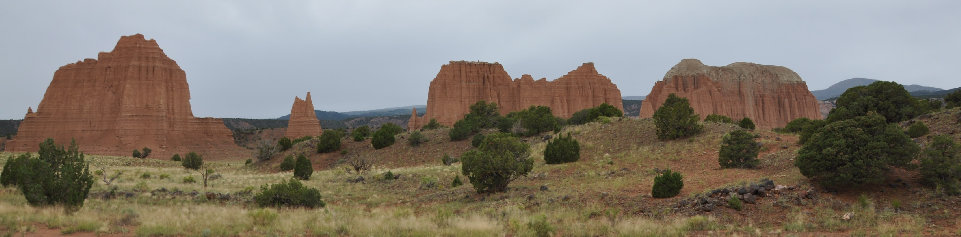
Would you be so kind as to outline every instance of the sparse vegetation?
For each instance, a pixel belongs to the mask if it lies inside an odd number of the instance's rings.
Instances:
[[[575,140],[569,133],[566,137],[562,135],[548,142],[544,151],[544,159],[547,164],[559,164],[563,163],[574,162],[580,159],[580,146],[577,140]]]
[[[687,99],[670,94],[661,107],[656,110],[653,116],[657,129],[656,133],[658,137],[663,140],[670,140],[690,136],[699,133],[703,127],[698,123],[699,119],[698,115],[694,113],[693,107],[691,108]]]
[[[657,198],[668,198],[673,197],[678,195],[683,187],[683,178],[681,174],[668,169],[657,175],[654,179],[654,183],[652,189],[652,197]]]
[[[447,154],[445,154],[442,158],[441,160],[443,164],[448,166],[453,164],[459,162],[459,159],[452,157]]]
[[[352,130],[351,135],[354,141],[362,141],[364,140],[371,135],[370,129],[368,125],[363,125]]]
[[[580,111],[574,113],[570,119],[568,119],[567,123],[573,125],[577,125],[584,124],[589,122],[596,121],[600,117],[623,117],[623,112],[615,107],[606,103],[604,103],[596,107],[584,109]]]
[[[929,130],[927,126],[922,122],[921,121],[917,121],[909,126],[906,132],[910,138],[917,138],[928,134]]]
[[[277,146],[275,146],[269,142],[265,141],[259,144],[257,149],[258,151],[257,156],[256,158],[260,161],[265,161],[271,159],[277,152]],[[285,150],[287,149],[282,149]]]
[[[296,162],[295,164],[295,159],[293,155],[289,155],[284,158],[279,167],[281,171],[289,171],[294,169]]]
[[[437,121],[437,120],[432,118],[422,129],[425,130],[432,130],[437,129],[443,127]]]
[[[262,207],[303,207],[308,208],[323,207],[326,205],[321,199],[321,195],[317,189],[307,187],[295,179],[289,181],[262,187],[260,192],[253,197],[256,204]]]
[[[479,148],[472,149],[461,156],[462,162],[462,172],[468,179],[478,193],[484,193],[501,192],[506,191],[507,185],[512,181],[530,172],[533,167],[533,163],[529,156],[529,146],[516,138],[504,133],[499,133],[486,136]]]
[[[948,136],[940,135],[934,136],[932,140],[921,154],[920,163],[920,172],[922,181],[926,184],[932,187],[939,188],[946,194],[951,195],[956,195],[961,194],[961,146]]]
[[[759,162],[757,158],[761,147],[760,143],[756,141],[757,135],[741,130],[736,130],[724,135],[719,153],[719,163],[722,168],[756,168]]]
[[[949,94],[944,98],[945,102],[945,106],[949,109],[957,107],[961,107],[961,89],[959,89]]]
[[[171,157],[171,161],[180,162],[182,161],[182,159],[180,155],[179,154],[175,154]]]
[[[705,117],[704,122],[724,123],[734,124],[734,122],[732,118],[722,115],[714,114],[710,114]]]
[[[877,184],[884,180],[888,171],[893,167],[908,167],[919,149],[917,145],[897,126],[893,124],[887,124],[884,117],[875,113],[871,113],[866,116],[831,123],[818,130],[809,141],[804,144],[799,151],[795,164],[800,170],[803,175],[824,186],[832,188],[838,188],[856,185]]]
[[[735,210],[740,211],[743,209],[743,203],[740,198],[739,198],[735,195],[731,195],[728,199],[728,207]]]
[[[413,147],[417,147],[427,141],[426,137],[420,132],[418,131],[414,131],[410,133],[408,140],[408,144]]]
[[[756,128],[754,122],[749,118],[746,117],[741,120],[738,122],[739,127],[749,130],[753,130]]]
[[[279,139],[278,140],[276,148],[277,147],[282,153],[282,151],[286,151],[290,149],[292,147],[293,143],[291,139],[287,137],[283,137]]]

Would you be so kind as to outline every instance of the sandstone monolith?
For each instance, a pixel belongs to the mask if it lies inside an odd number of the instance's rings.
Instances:
[[[315,112],[310,93],[309,91],[303,100],[296,96],[292,107],[285,136],[292,139],[308,136],[319,136],[322,132],[321,126]]]

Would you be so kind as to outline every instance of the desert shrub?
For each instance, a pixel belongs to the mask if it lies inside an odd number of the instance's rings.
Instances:
[[[459,176],[454,176],[456,177],[452,180],[451,187],[457,187],[463,185],[463,183]]]
[[[139,158],[145,158],[149,157],[149,156],[152,152],[151,148],[145,147],[143,149],[142,147],[141,157]]]
[[[312,174],[313,170],[311,162],[305,155],[302,154],[297,157],[295,166],[294,171],[294,177],[298,179],[304,180],[308,180]]]
[[[489,193],[506,191],[507,185],[512,181],[530,172],[533,166],[533,161],[529,157],[529,146],[518,139],[508,134],[502,133],[497,133],[486,136],[479,148],[472,149],[461,156],[462,162],[462,173],[468,177],[469,181],[479,193]]]
[[[553,232],[554,234],[554,228],[547,220],[545,215],[539,215],[531,219],[527,224],[529,229],[533,232],[533,236],[540,237],[550,237]]]
[[[736,130],[727,134],[723,137],[721,147],[719,153],[719,163],[722,168],[756,168],[759,162],[757,158],[761,147],[760,143],[756,141],[757,135],[741,130]]]
[[[386,129],[382,126],[380,130],[379,128],[374,134],[371,140],[372,146],[376,149],[381,149],[393,145],[395,141],[394,134],[391,129]]]
[[[724,123],[727,123],[734,124],[734,122],[732,118],[722,115],[714,114],[710,114],[705,117],[704,122]]]
[[[196,179],[191,176],[187,176],[182,179],[182,183],[187,184],[189,184],[196,183]]]
[[[497,120],[497,127],[500,132],[505,133],[510,133],[514,127],[515,121],[513,118],[508,117],[504,116],[505,117],[498,117]]]
[[[17,185],[20,180],[19,176],[24,168],[23,168],[27,163],[30,158],[30,154],[26,153],[15,158],[12,156],[9,157],[4,165],[2,172],[0,175],[0,184],[6,187],[9,186]]]
[[[803,118],[798,118],[791,121],[784,127],[784,131],[786,132],[793,133],[800,133],[804,128],[806,126],[812,123],[814,121],[810,119],[802,117]]]
[[[383,174],[384,181],[385,180],[394,180],[400,177],[394,174],[390,171],[388,171]]]
[[[526,131],[520,135],[531,136],[550,131],[557,130],[561,127],[560,119],[554,116],[553,115],[550,107],[544,106],[532,106],[527,109],[517,112],[515,115],[521,126]]]
[[[247,159],[245,162],[245,166],[248,166],[252,164],[253,162],[253,160],[251,159]]]
[[[946,108],[950,109],[956,107],[961,107],[961,89],[959,89],[945,96],[944,101],[945,99]],[[9,140],[9,135],[8,138]]]
[[[158,178],[161,179],[169,179],[170,177],[170,175],[168,174],[163,173],[159,175]]]
[[[452,128],[448,133],[451,141],[460,141],[465,139],[474,133],[478,131],[477,127],[472,120],[468,119],[463,119],[456,122],[455,123]]]
[[[320,193],[317,189],[307,187],[295,179],[288,180],[290,181],[270,185],[269,187],[265,185],[261,187],[261,191],[254,196],[254,202],[261,207],[304,207],[309,208],[324,207],[325,203],[321,199]]]
[[[141,179],[149,179],[151,178],[151,174],[148,172],[143,173],[141,175]]]
[[[834,122],[853,118],[866,115],[872,111],[882,116],[889,123],[904,121],[919,115],[922,111],[916,99],[910,95],[908,91],[904,89],[902,85],[894,82],[878,81],[866,86],[859,86],[850,88],[843,93],[836,101],[836,108],[831,111],[827,118],[828,122]]]
[[[484,138],[484,135],[479,133],[479,134],[474,135],[471,142],[472,147],[476,148],[479,147]]]
[[[182,159],[180,155],[179,154],[175,154],[171,157],[171,161],[175,161],[178,162],[182,161]]]
[[[366,137],[370,136],[371,134],[369,126],[365,125],[357,128],[353,129],[351,135],[354,141],[362,141],[366,139]]]
[[[493,128],[497,126],[498,119],[499,115],[498,106],[496,103],[492,102],[488,103],[485,101],[479,101],[474,104],[470,106],[470,113],[466,114],[464,119],[472,120],[474,125],[479,129],[484,128]]]
[[[654,179],[654,183],[652,189],[652,197],[657,198],[669,198],[678,195],[683,187],[683,178],[681,174],[668,169],[663,172],[657,175]]]
[[[656,110],[653,116],[656,127],[656,133],[658,137],[663,140],[670,140],[689,136],[697,134],[702,130],[702,126],[698,124],[699,118],[689,104],[688,99],[677,96],[671,93],[661,107]]]
[[[287,155],[281,163],[279,168],[280,168],[281,171],[289,171],[294,169],[295,165],[295,159],[293,155]]]
[[[412,131],[408,139],[408,144],[411,146],[416,147],[428,140],[425,137],[421,132],[417,131]]]
[[[58,147],[54,144],[54,140],[49,138],[39,144],[38,158],[34,159],[23,156],[11,166],[14,171],[8,182],[12,179],[16,181],[16,185],[31,206],[63,205],[66,212],[71,213],[76,211],[83,206],[85,200],[94,181],[87,164],[84,160],[84,155],[80,152],[76,143],[72,141],[70,146],[66,150],[62,145]]]
[[[277,143],[277,149],[278,147],[280,151],[284,151],[288,150],[292,147],[293,143],[291,139],[287,137],[283,137],[279,139]]]
[[[741,120],[738,122],[739,127],[750,130],[754,130],[756,127],[752,120],[749,118],[746,117]]]
[[[258,152],[256,158],[260,161],[265,161],[271,159],[277,152],[277,146],[271,143],[266,141],[262,141],[258,146],[257,148]]]
[[[938,111],[942,109],[943,105],[942,101],[937,99],[918,99],[918,104],[920,112],[919,114],[925,114]]]
[[[452,157],[447,154],[445,154],[441,159],[443,164],[448,166],[453,164],[459,162],[459,159]]]
[[[430,130],[437,129],[441,127],[442,127],[437,120],[432,118],[422,129],[425,130]]]
[[[608,104],[606,102],[596,107],[599,111],[601,115],[601,116],[610,117],[623,117],[623,112],[615,106]]]
[[[946,194],[953,195],[961,194],[961,146],[953,141],[951,137],[943,135],[933,137],[931,142],[924,150],[921,154],[920,162],[921,166],[920,170],[922,182],[933,187],[940,187]]]
[[[554,139],[548,142],[544,151],[544,159],[547,164],[556,164],[579,161],[579,155],[580,147],[578,141],[573,138],[569,134],[566,136],[561,135]]]
[[[249,212],[248,211],[248,215],[251,219],[253,224],[257,226],[269,226],[273,224],[276,220],[278,216],[277,213],[269,209],[260,209]]]
[[[321,134],[318,144],[316,148],[318,153],[327,153],[339,150],[341,147],[341,140],[342,138],[341,133],[334,131],[326,131]]]
[[[568,124],[576,125],[585,124],[590,122],[601,116],[600,111],[596,108],[587,108],[574,113],[568,120]]]
[[[141,158],[142,154],[141,154],[140,150],[136,150],[136,149],[132,151],[132,157],[135,158]]]
[[[302,136],[304,137],[297,138],[292,141],[293,144],[298,144],[298,143],[306,141],[315,138],[312,136]]]
[[[868,115],[831,123],[818,130],[799,150],[795,163],[803,175],[828,188],[833,188],[872,184],[877,184],[883,181],[887,173],[891,167],[910,167],[910,163],[920,148],[895,124],[888,124],[883,116],[875,113],[869,113]]]
[[[732,195],[728,198],[727,202],[729,207],[735,210],[739,211],[743,209],[743,203],[736,195]]]
[[[396,135],[401,133],[405,130],[398,125],[393,123],[386,123],[382,125],[381,125],[378,131],[383,130],[392,135]]]
[[[913,138],[917,138],[925,135],[929,133],[929,129],[928,128],[923,122],[919,121],[917,121],[909,126],[906,132],[909,137]]]
[[[142,181],[141,181],[137,183],[132,189],[137,192],[144,192],[149,191],[149,187],[146,182]]]
[[[825,120],[811,120],[810,123],[804,124],[799,134],[799,138],[798,143],[803,144],[807,142],[817,131],[829,123]]]
[[[194,152],[190,152],[183,158],[182,165],[183,167],[189,169],[196,170],[200,169],[203,164],[202,156]]]
[[[371,159],[366,156],[357,155],[350,157],[348,157],[346,162],[351,169],[356,173],[359,174],[372,168],[373,165]]]

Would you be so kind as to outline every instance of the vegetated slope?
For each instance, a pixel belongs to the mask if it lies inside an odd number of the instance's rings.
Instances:
[[[409,116],[411,112],[412,108],[416,108],[419,114],[422,115],[426,110],[426,105],[414,105],[410,106],[405,106],[389,108],[371,110],[342,112],[344,114],[355,117],[377,117],[386,116],[405,115]]]
[[[838,82],[825,89],[819,90],[811,90],[812,94],[819,100],[825,100],[838,97],[848,89],[854,87],[868,85],[879,80],[864,78],[852,78]],[[943,89],[919,85],[904,85],[905,89],[913,95],[917,96],[916,93],[921,94],[943,91]]]
[[[911,92],[911,95],[920,98],[942,98],[951,93],[958,90],[961,90],[961,87],[957,88],[945,90],[935,91],[919,91]]]
[[[5,137],[8,135],[15,135],[19,126],[19,125],[22,120],[0,120],[0,137]]]
[[[634,117],[635,117],[639,116],[642,102],[644,101],[640,100],[622,100],[623,108],[624,106],[624,111],[623,111],[625,116]]]

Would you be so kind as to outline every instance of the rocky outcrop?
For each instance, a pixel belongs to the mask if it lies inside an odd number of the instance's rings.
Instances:
[[[640,118],[650,118],[671,93],[688,99],[695,112],[703,118],[710,114],[724,115],[738,120],[745,117],[751,118],[758,127],[763,128],[783,127],[793,119],[804,117],[814,119],[821,119],[817,101],[798,74],[785,67],[740,62],[721,67],[707,66],[696,59],[684,59],[668,71],[662,81],[657,82],[641,105]]]
[[[414,110],[408,123],[409,129],[417,129],[428,123],[431,119],[435,119],[442,125],[450,126],[469,112],[469,106],[481,100],[497,103],[501,114],[523,110],[533,105],[550,106],[555,116],[568,118],[577,111],[607,103],[623,110],[620,92],[616,86],[606,77],[597,72],[593,63],[586,63],[558,79],[551,81],[544,79],[534,80],[532,76],[524,74],[521,78],[512,80],[511,78],[499,63],[452,61],[448,64],[443,65],[435,78],[430,84],[426,114],[422,117],[417,117]]]
[[[100,52],[97,59],[87,59],[60,67],[56,72],[43,98],[35,112],[30,108],[19,128],[16,139],[10,142],[7,148],[14,151],[29,152],[36,151],[40,142],[47,138],[53,138],[59,143],[67,144],[74,138],[84,153],[91,154],[130,156],[132,150],[148,147],[153,150],[151,157],[165,159],[174,153],[199,152],[206,158],[214,159],[235,157],[249,154],[234,144],[231,133],[224,125],[221,119],[194,117],[189,103],[190,95],[185,73],[174,60],[167,57],[156,41],[145,39],[142,34],[121,37],[112,52]]]
[[[323,132],[319,121],[316,115],[309,91],[304,100],[302,100],[296,96],[291,111],[287,129],[285,135],[287,137],[293,139],[308,136],[318,136]]]

